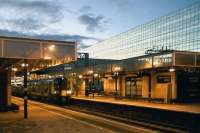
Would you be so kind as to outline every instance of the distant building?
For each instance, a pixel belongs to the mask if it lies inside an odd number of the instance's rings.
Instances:
[[[140,56],[144,55],[146,51],[151,50],[149,51],[166,50],[172,50],[191,51],[200,52],[200,2],[197,2],[192,5],[188,7],[183,8],[164,16],[155,19],[151,21],[144,24],[138,26],[120,34],[98,43],[92,46],[82,50],[81,52],[85,52],[89,54],[91,58],[106,59],[123,59]]]

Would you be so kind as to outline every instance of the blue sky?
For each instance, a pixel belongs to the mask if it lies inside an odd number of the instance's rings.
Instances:
[[[77,40],[81,43],[79,47],[83,48],[93,44],[98,41],[105,39],[125,31],[138,25],[142,24],[151,20],[155,18],[166,14],[178,9],[189,5],[200,0],[0,0],[0,35],[13,36],[28,37],[48,39],[65,40]]]

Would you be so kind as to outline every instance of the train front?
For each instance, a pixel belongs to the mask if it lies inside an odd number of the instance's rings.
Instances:
[[[70,91],[68,80],[66,78],[62,77],[63,78],[56,78],[54,81],[54,87],[56,94],[56,98],[59,103],[64,104],[66,103],[69,104],[71,95],[71,89]]]

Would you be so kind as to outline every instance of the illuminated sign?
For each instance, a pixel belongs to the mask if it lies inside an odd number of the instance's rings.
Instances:
[[[169,75],[158,75],[157,78],[157,83],[171,83],[171,76]]]
[[[167,66],[172,64],[172,54],[165,54],[167,55],[163,55],[155,56],[153,60],[153,64],[155,67],[162,66]]]

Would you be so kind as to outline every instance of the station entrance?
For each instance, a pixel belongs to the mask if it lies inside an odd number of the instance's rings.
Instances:
[[[142,97],[142,82],[141,78],[133,77],[126,77],[125,82],[125,96],[128,97]]]

